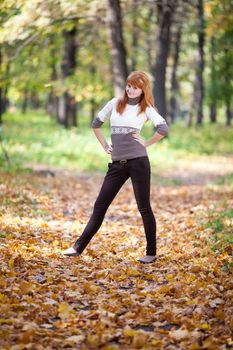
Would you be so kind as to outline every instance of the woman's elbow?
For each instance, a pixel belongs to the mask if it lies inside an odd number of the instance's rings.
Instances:
[[[159,125],[157,128],[157,132],[164,137],[168,135],[169,129],[168,130],[168,125],[164,123],[164,124]]]

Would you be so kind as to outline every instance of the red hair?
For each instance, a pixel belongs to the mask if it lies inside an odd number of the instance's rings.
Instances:
[[[126,81],[126,85],[129,84],[133,86],[133,87],[140,88],[142,91],[142,97],[140,103],[139,101],[140,106],[140,110],[139,110],[138,114],[145,112],[146,108],[152,106],[154,107],[154,99],[152,93],[152,89],[151,84],[149,78],[145,72],[141,71],[134,71],[132,72],[131,72]],[[123,96],[123,97],[118,100],[116,111],[120,114],[122,114],[125,109],[128,99],[128,95],[127,97],[126,89]]]

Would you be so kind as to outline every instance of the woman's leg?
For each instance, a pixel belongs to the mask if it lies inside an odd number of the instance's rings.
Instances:
[[[150,167],[150,163],[148,157],[143,157],[131,160],[129,163],[129,170],[131,179],[138,208],[142,217],[146,238],[147,243],[146,250],[146,254],[152,256],[156,256],[156,222],[150,203],[150,173],[151,175]]]
[[[109,168],[105,177],[99,194],[95,202],[93,212],[81,236],[77,240],[73,246],[74,249],[81,253],[86,247],[92,238],[100,227],[103,221],[106,212],[109,206],[120,189],[125,182],[129,177],[128,173],[122,164],[116,163],[109,163]]]

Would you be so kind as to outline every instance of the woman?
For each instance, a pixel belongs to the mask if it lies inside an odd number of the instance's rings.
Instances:
[[[110,100],[98,114],[92,123],[92,127],[96,136],[106,153],[111,155],[112,162],[108,164],[108,170],[103,183],[99,194],[94,205],[93,212],[89,221],[82,234],[77,240],[74,245],[62,253],[67,256],[76,256],[81,254],[100,227],[103,221],[106,212],[109,206],[120,189],[127,179],[131,178],[134,192],[138,208],[142,218],[147,242],[146,251],[146,255],[137,260],[142,263],[150,263],[156,260],[156,221],[150,205],[150,163],[147,154],[146,148],[162,139],[168,132],[168,127],[164,118],[155,110],[151,86],[148,76],[143,71],[133,71],[126,80],[126,85],[124,96],[120,99],[114,98]],[[151,120],[156,127],[156,131],[152,137],[148,140],[144,140],[140,135],[140,131],[143,125],[147,120]],[[102,133],[101,126],[105,122],[110,114],[111,135],[112,145],[108,145]]]

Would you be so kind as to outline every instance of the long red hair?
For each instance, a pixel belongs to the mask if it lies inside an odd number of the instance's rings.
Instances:
[[[142,97],[140,103],[139,101],[140,106],[140,110],[139,110],[138,114],[145,112],[146,108],[152,106],[154,107],[154,99],[152,93],[152,88],[151,83],[147,74],[142,71],[135,71],[131,72],[126,81],[126,85],[129,84],[133,86],[133,87],[140,88],[142,91]],[[128,95],[127,97],[126,89],[123,96],[123,97],[118,100],[117,107],[116,109],[119,114],[122,114],[125,109],[128,99]]]

